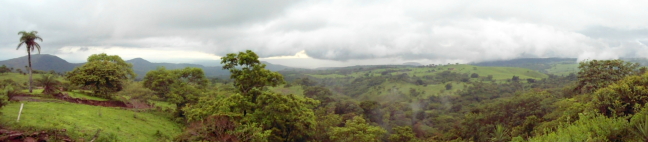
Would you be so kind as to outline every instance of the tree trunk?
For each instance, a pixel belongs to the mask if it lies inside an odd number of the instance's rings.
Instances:
[[[31,58],[29,48],[27,48],[28,58],[28,63],[29,69],[28,67],[29,72],[28,70],[29,74],[29,93],[32,93],[32,73]]]

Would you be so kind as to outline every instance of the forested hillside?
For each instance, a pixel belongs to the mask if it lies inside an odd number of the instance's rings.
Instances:
[[[42,88],[31,94],[26,91],[25,75],[14,73],[0,74],[2,90],[0,105],[4,106],[0,120],[5,128],[23,131],[33,131],[67,129],[66,136],[77,139],[97,139],[101,141],[168,141],[371,141],[622,141],[645,141],[648,110],[645,105],[648,101],[646,68],[634,63],[618,60],[595,60],[578,63],[578,71],[564,75],[546,74],[529,68],[483,66],[455,64],[424,66],[390,65],[358,66],[312,70],[285,70],[278,72],[268,70],[255,53],[249,50],[244,52],[231,53],[221,59],[222,69],[230,73],[229,78],[207,79],[208,70],[197,67],[173,68],[156,68],[143,75],[142,81],[133,81],[134,70],[148,61],[140,59],[125,61],[116,55],[96,54],[88,58],[88,62],[61,76],[49,74],[37,75],[37,86]],[[13,111],[19,107],[18,102],[29,102],[20,122],[15,122]],[[96,120],[109,121],[111,125],[89,123]],[[67,118],[75,117],[79,124]],[[46,121],[45,116],[55,117]],[[102,107],[121,107],[116,109]]]

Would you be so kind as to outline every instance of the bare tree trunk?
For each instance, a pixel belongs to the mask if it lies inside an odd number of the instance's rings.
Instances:
[[[28,70],[29,74],[29,93],[32,93],[32,73],[31,58],[29,48],[27,48],[28,58],[28,63],[29,69],[28,67],[29,72]]]

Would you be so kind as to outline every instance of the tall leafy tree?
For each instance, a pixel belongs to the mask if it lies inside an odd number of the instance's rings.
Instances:
[[[391,130],[395,131],[390,135],[388,139],[393,142],[413,142],[417,141],[417,139],[411,127],[412,126],[398,126],[400,127],[395,127]]]
[[[614,116],[623,116],[635,114],[639,111],[641,107],[646,106],[646,103],[648,103],[648,88],[645,87],[648,86],[648,73],[640,76],[630,76],[617,82],[600,89],[593,93],[594,99],[591,101],[595,110],[596,109],[601,113],[609,117]]]
[[[347,120],[344,127],[334,127],[329,133],[331,141],[346,142],[376,142],[381,141],[381,136],[387,132],[379,126],[373,126],[369,124],[360,116],[357,116],[350,120]]]
[[[591,93],[600,88],[602,88],[619,80],[620,80],[629,75],[640,75],[642,71],[645,71],[645,69],[640,69],[638,63],[625,62],[625,61],[616,59],[618,60],[594,60],[581,62],[579,66],[580,71],[578,73],[578,84],[574,91],[584,93]]]
[[[99,54],[94,54],[88,57],[88,62],[82,66],[76,68],[72,71],[67,73],[66,77],[70,82],[72,84],[78,85],[82,85],[87,87],[91,87],[95,95],[106,98],[111,98],[110,94],[121,90],[123,86],[126,81],[134,79],[136,75],[132,69],[132,64],[126,62],[116,55],[108,55],[104,53]]]
[[[42,43],[42,39],[41,37],[37,35],[38,31],[25,32],[27,31],[21,31],[17,34],[21,35],[20,39],[20,43],[18,45],[16,50],[18,50],[23,44],[27,50],[28,56],[28,60],[29,86],[29,92],[32,93],[32,73],[31,56],[31,52],[37,49],[39,54],[41,49],[40,45],[35,41],[39,39]]]
[[[255,93],[249,93],[254,89],[260,89],[266,86],[272,86],[274,87],[280,84],[284,83],[284,79],[282,75],[277,72],[275,72],[265,69],[266,65],[261,63],[258,59],[258,55],[250,50],[245,51],[247,52],[239,52],[238,54],[230,53],[223,57],[222,58],[221,64],[224,64],[223,69],[229,70],[231,74],[230,78],[234,79],[234,85],[239,91],[242,95],[251,97],[253,102],[257,99]]]
[[[250,50],[245,51],[247,52],[230,53],[225,56],[220,59],[222,59],[221,64],[224,64],[222,68],[230,71],[230,78],[234,80],[234,86],[243,97],[248,101],[252,103],[257,102],[257,97],[262,93],[261,89],[266,86],[272,86],[274,87],[280,84],[284,83],[284,79],[282,75],[277,72],[275,72],[265,69],[266,65],[262,63],[258,60],[258,55]],[[243,110],[243,115],[246,116],[248,111],[254,111],[255,107],[251,106],[241,106]]]
[[[240,117],[240,119],[231,119],[239,122],[240,126],[251,125],[257,125],[263,129],[263,132],[270,132],[270,135],[266,137],[268,141],[304,141],[313,135],[313,131],[316,126],[315,116],[312,108],[320,103],[316,100],[291,94],[289,95],[278,94],[267,90],[265,87],[270,86],[276,86],[284,82],[283,76],[279,73],[270,71],[264,68],[266,65],[261,63],[254,52],[247,50],[246,52],[232,53],[222,58],[223,69],[228,69],[232,73],[231,77],[234,81],[234,85],[238,92],[221,99],[216,99],[204,97],[197,103],[184,108],[188,120],[203,120],[211,116],[222,115],[232,118]],[[237,133],[230,130],[226,133]]]
[[[144,87],[155,91],[160,98],[165,99],[169,102],[176,104],[177,112],[177,116],[183,117],[184,115],[181,108],[182,108],[188,104],[197,102],[200,95],[204,92],[208,85],[209,81],[205,76],[203,70],[199,68],[189,67],[182,69],[171,70],[167,70],[163,67],[158,68],[158,69],[148,72],[144,78]]]

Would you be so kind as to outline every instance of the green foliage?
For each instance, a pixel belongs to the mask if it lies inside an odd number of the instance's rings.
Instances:
[[[510,135],[509,137],[508,132],[504,126],[500,125],[496,125],[495,129],[491,135],[491,137],[490,141],[495,142],[504,142],[510,139]],[[523,137],[519,137],[517,138],[521,138]],[[515,140],[510,140],[513,141]]]
[[[269,134],[270,136],[270,131],[263,131],[261,127],[253,123],[251,124],[242,124],[234,120],[241,118],[236,116],[221,116],[215,115],[201,121],[197,121],[190,124],[183,134],[177,137],[174,141],[188,141],[235,141],[266,142]]]
[[[135,75],[132,69],[132,65],[122,60],[119,56],[115,55],[108,55],[104,53],[99,54],[94,54],[88,57],[88,62],[82,66],[76,68],[72,71],[67,73],[66,77],[70,82],[71,84],[80,85],[86,86],[91,88],[95,95],[106,98],[113,98],[112,93],[119,91],[123,88],[124,83],[135,78]]]
[[[246,50],[246,52],[239,52],[238,54],[230,53],[225,56],[220,59],[222,59],[221,64],[224,64],[223,69],[229,70],[231,74],[230,78],[234,80],[234,86],[244,95],[253,95],[248,93],[250,91],[255,88],[259,89],[260,88],[266,86],[271,86],[275,87],[279,84],[284,83],[284,80],[281,74],[265,69],[266,65],[262,63],[258,60],[258,56],[250,50]],[[253,100],[257,96],[252,96]]]
[[[297,84],[298,84],[304,87],[304,88],[313,86],[317,85],[317,82],[316,81],[312,81],[311,79],[307,77],[303,77],[303,78],[295,80]]]
[[[284,95],[267,92],[259,92],[257,102],[252,102],[246,97],[239,94],[235,94],[221,99],[201,98],[199,102],[193,105],[184,108],[186,115],[189,121],[201,120],[213,115],[223,114],[234,115],[239,115],[243,116],[239,122],[242,124],[249,124],[253,123],[258,124],[265,130],[271,131],[271,135],[267,139],[271,141],[297,141],[306,139],[313,131],[316,125],[315,118],[312,108],[319,103],[314,100],[293,95]],[[243,110],[255,110],[244,116],[243,115]]]
[[[518,82],[520,80],[519,76],[516,76],[514,75],[511,80],[515,82]]]
[[[257,122],[261,124],[265,130],[271,130],[272,134],[267,139],[271,141],[302,141],[311,136],[316,124],[314,113],[312,108],[320,102],[308,98],[300,97],[291,94],[287,95],[272,93],[265,93],[259,95],[258,102],[254,105],[258,108],[249,116],[251,117],[243,118],[252,122]]]
[[[205,76],[203,70],[199,68],[195,68],[189,67],[183,69],[171,70],[167,70],[163,67],[161,67],[156,70],[148,72],[145,77],[143,83],[144,87],[152,90],[156,92],[159,97],[164,99],[168,102],[175,104],[177,109],[175,116],[184,117],[184,113],[181,109],[188,104],[195,103],[198,101],[199,97],[206,93],[206,91],[209,81]]]
[[[344,91],[346,95],[353,97],[355,97],[367,92],[367,91],[373,87],[375,87],[382,84],[383,83],[387,80],[389,76],[376,76],[372,77],[360,77],[355,79],[351,82],[346,85],[345,86]],[[397,78],[400,78],[405,77],[400,75],[395,77],[394,78],[393,82],[399,82],[396,80],[400,80]]]
[[[445,86],[446,91],[447,90],[451,90],[452,88],[453,87],[451,83],[447,83]]]
[[[587,141],[632,141],[629,137],[625,137],[630,134],[628,130],[629,126],[628,121],[621,118],[609,118],[601,115],[593,114],[580,114],[580,119],[571,124],[566,125],[562,126],[553,132],[543,135],[535,137],[528,139],[532,142],[565,141],[578,142]]]
[[[11,72],[10,67],[9,69],[6,65],[2,64],[4,65],[0,66],[0,74]]]
[[[317,141],[333,141],[330,139],[329,133],[333,128],[341,124],[342,122],[342,117],[339,115],[327,112],[326,113],[326,109],[321,108],[316,110],[316,125],[314,129],[313,135],[311,135],[310,140]]]
[[[158,97],[154,95],[155,92],[151,90],[144,87],[143,86],[141,82],[135,82],[131,81],[124,84],[124,89],[116,93],[115,96],[117,96],[117,99],[123,102],[127,102],[132,104],[141,103],[145,103],[149,101],[150,100],[156,100],[157,98]]]
[[[240,126],[249,126],[258,124],[262,128],[264,132],[271,132],[267,137],[267,141],[302,141],[306,140],[312,135],[316,125],[314,113],[312,109],[319,104],[319,101],[294,95],[283,95],[267,91],[265,87],[270,86],[275,87],[284,81],[281,74],[265,69],[265,65],[260,63],[256,54],[250,50],[236,54],[231,53],[221,59],[224,64],[223,69],[228,69],[232,73],[231,77],[234,81],[234,85],[238,92],[223,98],[210,98],[206,97],[200,98],[195,105],[189,105],[183,109],[189,121],[202,120],[216,115],[237,116],[241,118],[232,123],[241,124],[236,129]],[[233,130],[229,129],[225,133],[232,133]]]
[[[581,93],[590,93],[595,91],[606,86],[624,78],[629,75],[640,75],[639,68],[639,64],[637,63],[626,62],[622,60],[596,60],[580,62],[578,76],[578,84],[574,90]]]
[[[35,41],[39,39],[42,43],[42,38],[36,34],[39,32],[35,31],[28,32],[24,31],[21,31],[17,34],[21,35],[20,42],[16,49],[18,49],[23,45],[25,45],[27,49],[28,52],[33,51],[36,49],[38,49],[39,54],[41,49],[41,48],[39,44]]]
[[[640,76],[630,76],[606,87],[598,90],[594,93],[594,99],[592,100],[593,106],[596,109],[607,116],[623,116],[633,114],[640,110],[640,108],[648,102],[648,89],[645,87],[648,86],[648,73]]]
[[[329,133],[331,141],[344,142],[377,142],[381,140],[381,136],[387,132],[380,127],[370,125],[361,117],[356,116],[351,120],[347,120],[344,127],[334,127]]]
[[[473,78],[479,78],[479,75],[476,73],[472,73],[470,77]]]
[[[389,141],[394,142],[413,142],[418,141],[418,140],[413,132],[412,128],[409,126],[399,126],[401,127],[397,127],[393,128],[393,133],[388,137]]]
[[[548,99],[551,95],[547,92],[532,92],[513,97],[497,99],[492,102],[483,104],[472,109],[469,114],[466,115],[463,124],[465,128],[471,128],[469,129],[462,129],[461,134],[464,139],[472,139],[476,141],[485,141],[489,134],[494,133],[493,130],[497,130],[495,126],[499,125],[512,129],[511,137],[520,136],[524,138],[531,136],[534,130],[534,127],[539,123],[538,117],[541,117],[549,113],[554,109],[552,105],[555,101],[555,99]]]
[[[315,86],[313,87],[308,87],[303,91],[303,95],[310,98],[320,101],[320,106],[325,106],[330,103],[334,101],[334,98],[332,98],[333,93],[327,88],[319,86]]]
[[[155,92],[158,96],[159,97],[163,98],[167,97],[165,95],[170,93],[172,84],[173,84],[178,81],[179,77],[172,71],[168,70],[167,71],[165,67],[159,67],[155,70],[154,70],[147,72],[143,80],[143,86],[151,90],[155,91]]]
[[[44,91],[42,92],[45,94],[54,94],[59,92],[58,86],[62,84],[61,83],[58,79],[57,81],[58,76],[54,74],[42,74],[40,78],[35,79],[36,85],[41,86],[43,86]]]
[[[640,112],[632,116],[632,117],[630,120],[630,125],[631,127],[629,128],[631,132],[635,135],[637,139],[640,139],[644,141],[648,140],[648,107],[643,107]]]
[[[15,91],[13,87],[11,86],[3,86],[1,90],[0,88],[0,108],[1,108],[8,104],[9,102],[9,96],[11,93]]]

